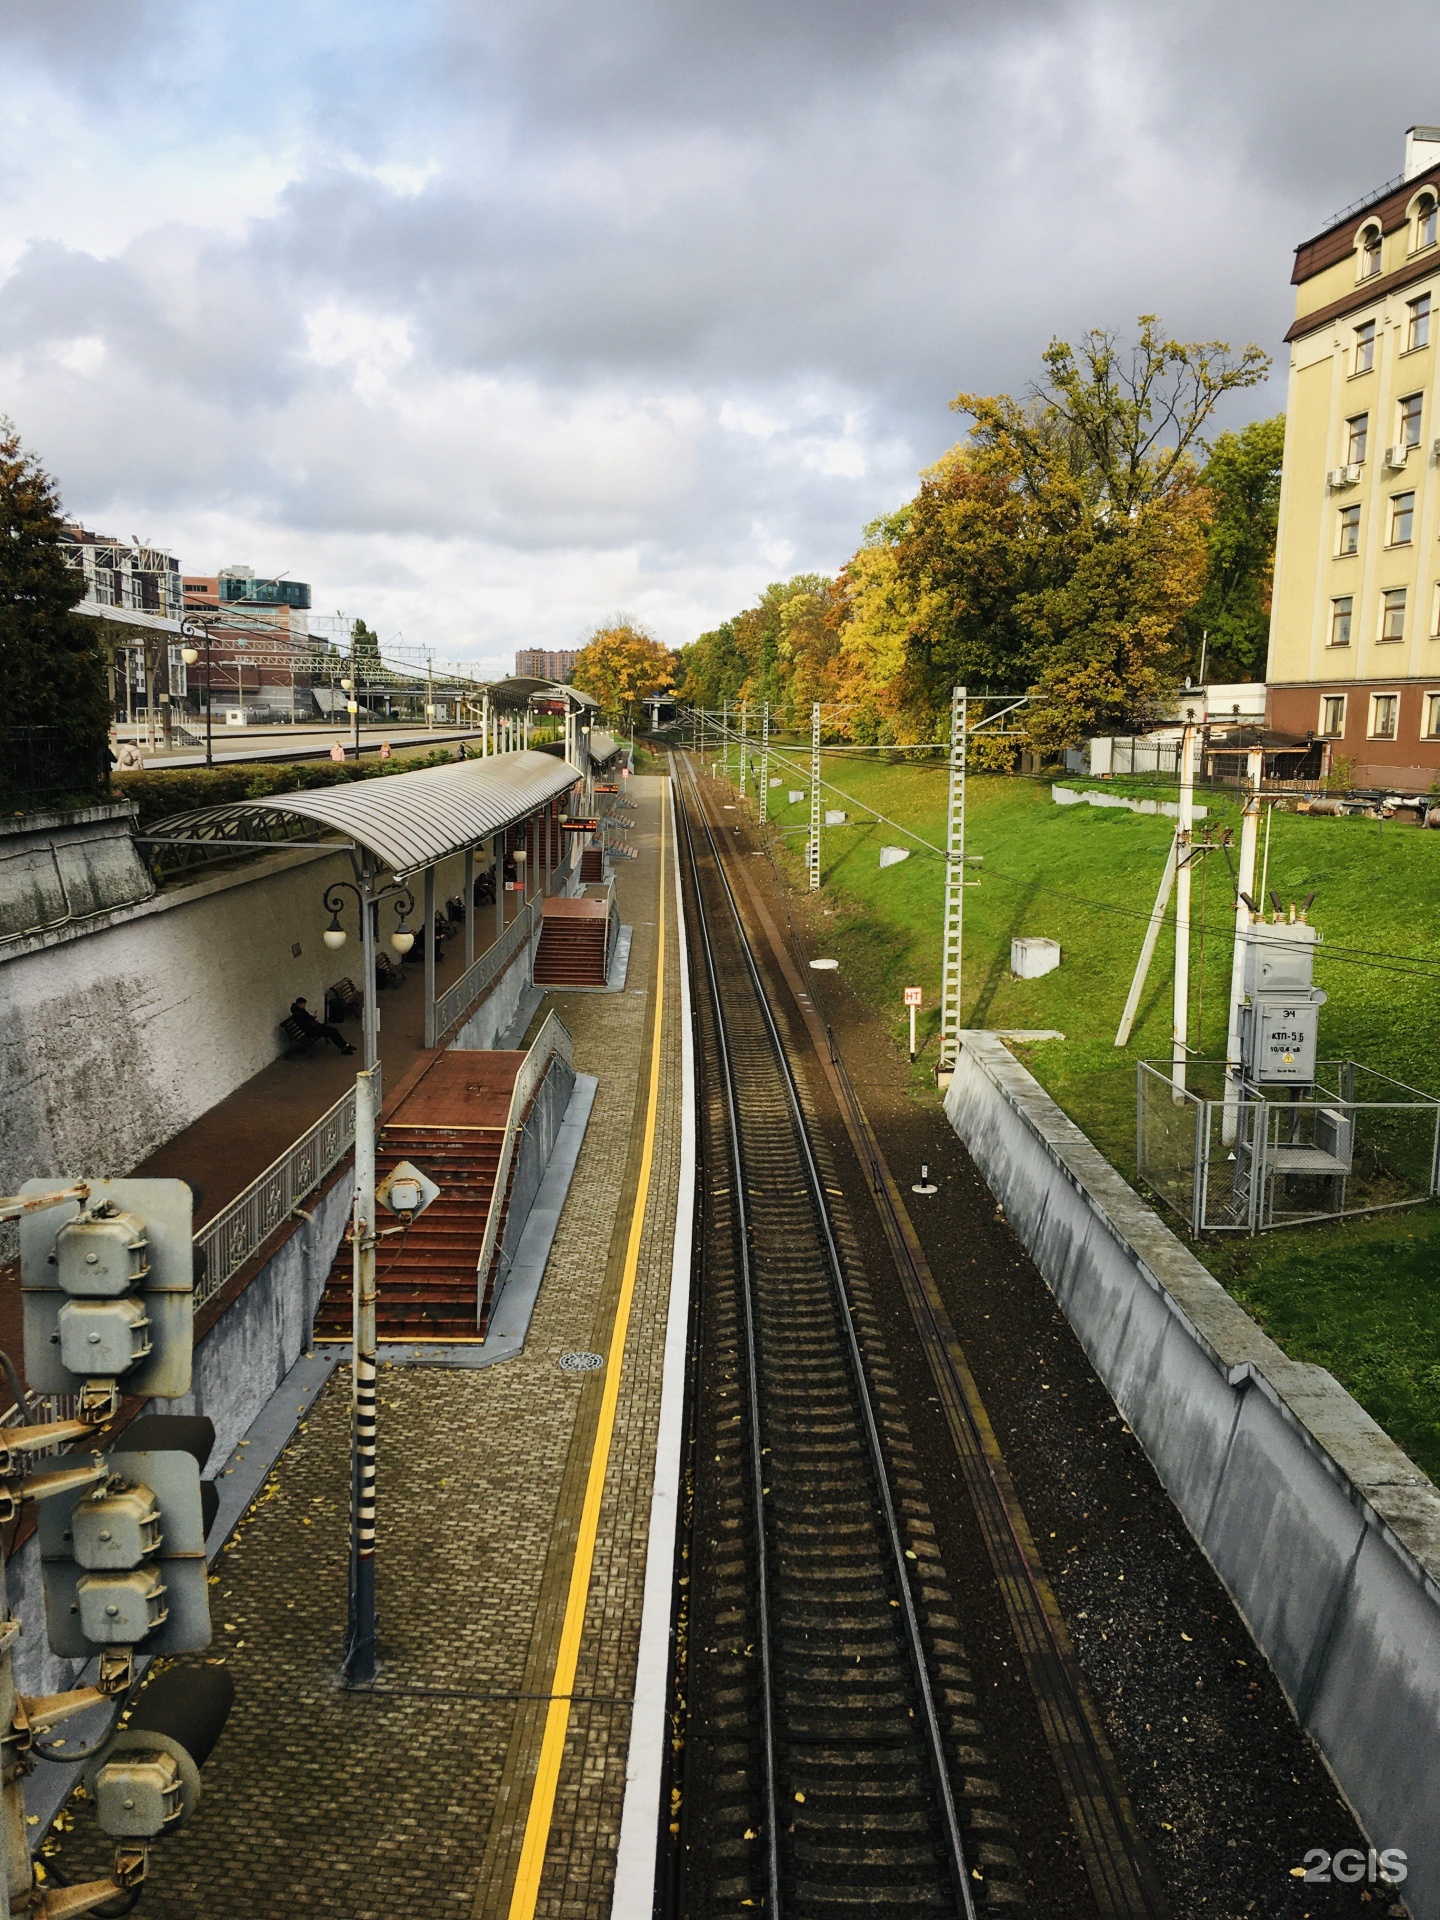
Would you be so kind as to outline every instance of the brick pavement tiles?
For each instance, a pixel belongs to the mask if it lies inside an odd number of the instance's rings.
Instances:
[[[617,994],[548,996],[575,1037],[577,1066],[598,1078],[595,1104],[522,1355],[481,1372],[390,1365],[382,1368],[381,1497],[377,1561],[381,1664],[374,1691],[352,1695],[336,1685],[345,1600],[348,1378],[342,1369],[321,1393],[212,1571],[215,1641],[205,1658],[228,1665],[237,1681],[237,1708],[205,1772],[203,1801],[185,1830],[155,1848],[142,1910],[153,1920],[277,1920],[300,1914],[381,1920],[397,1915],[507,1916],[542,1736],[604,1377],[557,1366],[575,1348],[607,1352],[630,1225],[653,1031],[660,810],[668,783],[635,779],[638,861],[619,874],[620,911],[635,930],[627,989]],[[620,1816],[643,1584],[679,1164],[682,1081],[674,895],[667,904],[667,983],[653,1170],[565,1746],[535,1912],[592,1917],[607,1914]],[[58,1866],[71,1878],[104,1862],[108,1850],[83,1804],[72,1802],[58,1827]]]

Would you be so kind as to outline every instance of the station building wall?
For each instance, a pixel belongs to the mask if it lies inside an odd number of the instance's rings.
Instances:
[[[354,968],[353,945],[337,955],[324,948],[321,894],[330,881],[351,876],[345,854],[287,853],[177,887],[81,928],[64,929],[0,948],[0,1191],[35,1175],[123,1174],[273,1060],[285,1045],[278,1024],[298,994],[318,1006],[326,983]]]

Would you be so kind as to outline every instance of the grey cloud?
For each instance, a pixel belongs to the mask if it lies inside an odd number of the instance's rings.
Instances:
[[[745,557],[789,547],[797,566],[839,564],[872,513],[892,505],[964,424],[945,410],[954,391],[1023,385],[1048,337],[1157,310],[1182,333],[1277,344],[1290,313],[1289,249],[1339,206],[1397,170],[1405,121],[1440,117],[1440,104],[1402,76],[1436,73],[1440,17],[1416,0],[1360,15],[1348,4],[1038,0],[1004,9],[952,0],[723,0],[707,7],[668,0],[506,0],[481,9],[457,0],[397,15],[350,16],[343,44],[304,12],[275,40],[274,101],[256,95],[253,112],[308,125],[307,157],[277,207],[235,240],[161,229],[102,261],[41,235],[0,290],[0,346],[17,370],[13,408],[76,497],[179,513],[203,493],[254,519],[321,539],[474,541],[511,555],[517,576],[557,551],[592,553],[598,581],[618,552],[678,602],[686,579],[725,580]],[[329,309],[403,327],[411,351],[366,383],[351,365],[306,359],[307,327]],[[64,46],[30,17],[15,42],[58,83],[81,87]],[[55,349],[85,333],[106,342],[106,374],[98,385],[66,370]],[[725,403],[779,420],[773,435],[722,424]],[[204,31],[239,30],[238,8],[208,7]],[[847,435],[855,456],[827,466],[823,446]],[[1280,405],[1279,381],[1242,408]]]

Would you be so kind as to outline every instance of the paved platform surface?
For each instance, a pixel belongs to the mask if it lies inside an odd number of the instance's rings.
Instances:
[[[640,859],[619,874],[622,915],[635,928],[628,987],[622,994],[546,996],[574,1035],[577,1067],[597,1077],[595,1102],[522,1355],[481,1371],[389,1365],[382,1370],[378,1584],[382,1661],[374,1692],[348,1695],[336,1683],[345,1607],[348,1381],[342,1370],[323,1389],[223,1555],[212,1591],[216,1636],[207,1658],[227,1663],[238,1685],[233,1719],[206,1770],[204,1801],[186,1830],[156,1847],[143,1910],[155,1920],[263,1920],[309,1913],[369,1920],[398,1915],[604,1916],[609,1910],[639,1633],[680,1149],[681,1068],[678,957],[668,827],[665,986],[652,1178],[638,1251],[613,1431],[583,1608],[570,1607],[579,1647],[568,1702],[551,1700],[608,1369],[572,1373],[556,1363],[577,1349],[608,1354],[625,1283],[655,1029],[661,780],[635,779]],[[81,1805],[59,1843],[67,1874],[100,1862],[106,1847]],[[529,1822],[547,1721],[558,1763],[552,1817]],[[531,1895],[513,1904],[520,1866],[530,1867]]]

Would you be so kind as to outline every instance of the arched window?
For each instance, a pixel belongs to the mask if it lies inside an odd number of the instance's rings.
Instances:
[[[1434,194],[1426,193],[1419,198],[1413,212],[1414,226],[1413,251],[1435,245],[1440,233],[1440,216],[1437,212],[1437,200]]]
[[[1380,274],[1382,259],[1382,238],[1379,224],[1371,224],[1362,229],[1358,236],[1359,258],[1359,278],[1366,279]]]

